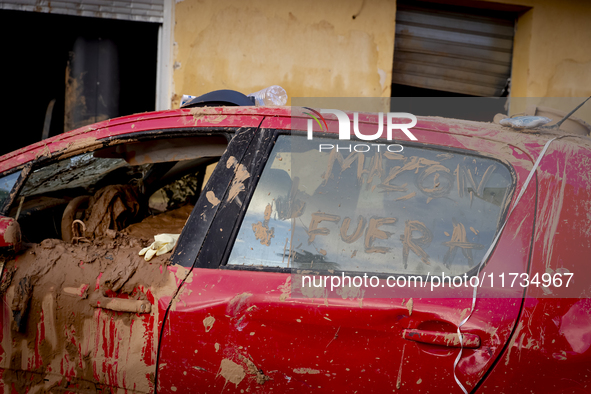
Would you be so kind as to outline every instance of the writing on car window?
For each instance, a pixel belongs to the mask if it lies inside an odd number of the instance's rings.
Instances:
[[[479,263],[494,237],[512,191],[512,178],[509,170],[504,164],[489,158],[444,150],[407,146],[400,152],[390,152],[382,145],[374,145],[366,152],[356,152],[350,149],[350,142],[329,139],[309,141],[303,137],[279,136],[258,184],[238,233],[228,264],[304,269],[355,271],[425,275],[429,272],[463,274]],[[319,144],[331,144],[334,148],[319,150]]]

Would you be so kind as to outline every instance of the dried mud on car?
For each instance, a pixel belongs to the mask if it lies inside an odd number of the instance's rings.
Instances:
[[[166,266],[167,256],[154,257],[149,263],[137,254],[139,249],[150,244],[150,240],[111,231],[112,237],[98,237],[88,243],[69,244],[57,239],[47,239],[38,244],[31,244],[6,264],[0,289],[12,316],[3,316],[3,381],[20,392],[38,385],[43,391],[58,387],[85,388],[85,382],[99,382],[109,386],[132,387],[139,391],[149,392],[153,386],[157,338],[158,308],[149,305],[157,305],[160,297],[172,297],[177,287],[174,275]],[[128,305],[148,305],[149,314],[121,312],[118,303],[122,298],[132,301]],[[66,371],[77,378],[68,382],[64,377]]]

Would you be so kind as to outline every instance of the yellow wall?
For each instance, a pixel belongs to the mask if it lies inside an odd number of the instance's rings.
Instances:
[[[591,1],[581,0],[508,0],[502,1],[533,7],[521,16],[517,23],[516,40],[513,61],[513,95],[519,97],[583,97],[591,95]]]
[[[174,38],[176,44],[174,61],[181,65],[174,72],[174,92],[178,95],[171,106],[178,109],[178,96],[185,94],[199,95],[217,89],[233,89],[248,94],[271,85],[283,86],[290,97],[342,97],[389,97],[394,43],[394,23],[396,15],[395,1],[381,0],[337,1],[311,0],[292,2],[258,0],[242,1],[185,0],[176,4]],[[358,17],[351,18],[361,10]]]
[[[274,84],[284,87],[290,97],[389,97],[394,43],[395,1],[381,0],[350,1],[328,0],[309,0],[288,2],[259,0],[249,1],[184,0],[176,3],[174,36],[175,46],[174,97],[172,107],[176,109],[181,94],[199,95],[216,89],[233,89],[248,94]],[[360,11],[359,16],[351,18]]]
[[[523,112],[528,105],[534,104],[569,111],[582,101],[580,98],[591,96],[591,1],[583,0],[503,0],[502,2],[532,7],[529,11],[522,14],[518,19],[514,47],[512,71],[512,87],[511,96],[517,98],[511,101],[511,114]],[[591,123],[591,101],[578,111],[575,115]],[[560,97],[572,97],[572,99],[554,99]],[[525,100],[519,97],[529,97]]]
[[[389,97],[394,45],[396,0],[358,0],[352,1],[324,0],[288,2],[262,0],[244,1],[182,0],[175,5],[174,96],[172,106],[176,109],[181,94],[199,95],[217,89],[234,89],[248,94],[275,83],[283,86],[291,97]],[[583,97],[591,95],[591,0],[495,0],[504,3],[532,7],[518,18],[514,49],[512,80],[512,97]],[[543,101],[538,104],[570,109],[577,100]],[[515,100],[511,105],[511,113],[520,112],[533,101]],[[591,122],[591,104],[587,104],[577,115]],[[357,19],[351,17],[359,12]]]

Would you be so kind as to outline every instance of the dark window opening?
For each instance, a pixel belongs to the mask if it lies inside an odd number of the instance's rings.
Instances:
[[[5,139],[0,149],[1,155],[41,140],[46,122],[45,130],[49,137],[65,132],[66,90],[66,79],[67,67],[76,43],[84,43],[102,41],[111,43],[116,57],[111,59],[113,85],[116,89],[116,97],[100,99],[111,104],[113,110],[107,116],[112,117],[155,110],[158,24],[29,12],[1,10],[0,15],[0,34],[4,37],[3,48],[5,56],[2,63],[3,93],[1,100],[3,114],[4,130],[16,133],[16,137]],[[97,50],[90,58],[105,62],[105,55]],[[82,73],[91,74],[84,70],[92,70],[91,64],[80,64]],[[92,114],[89,110],[87,124],[92,123]],[[94,49],[88,48],[89,54]]]

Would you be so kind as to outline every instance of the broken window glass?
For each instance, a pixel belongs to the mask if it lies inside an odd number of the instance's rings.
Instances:
[[[117,158],[113,159],[99,158],[95,158],[92,153],[86,153],[63,160],[62,160],[40,168],[32,172],[29,176],[20,194],[22,196],[26,196],[50,192],[67,188],[86,187],[95,183],[107,173],[121,167],[128,166],[124,159]]]

